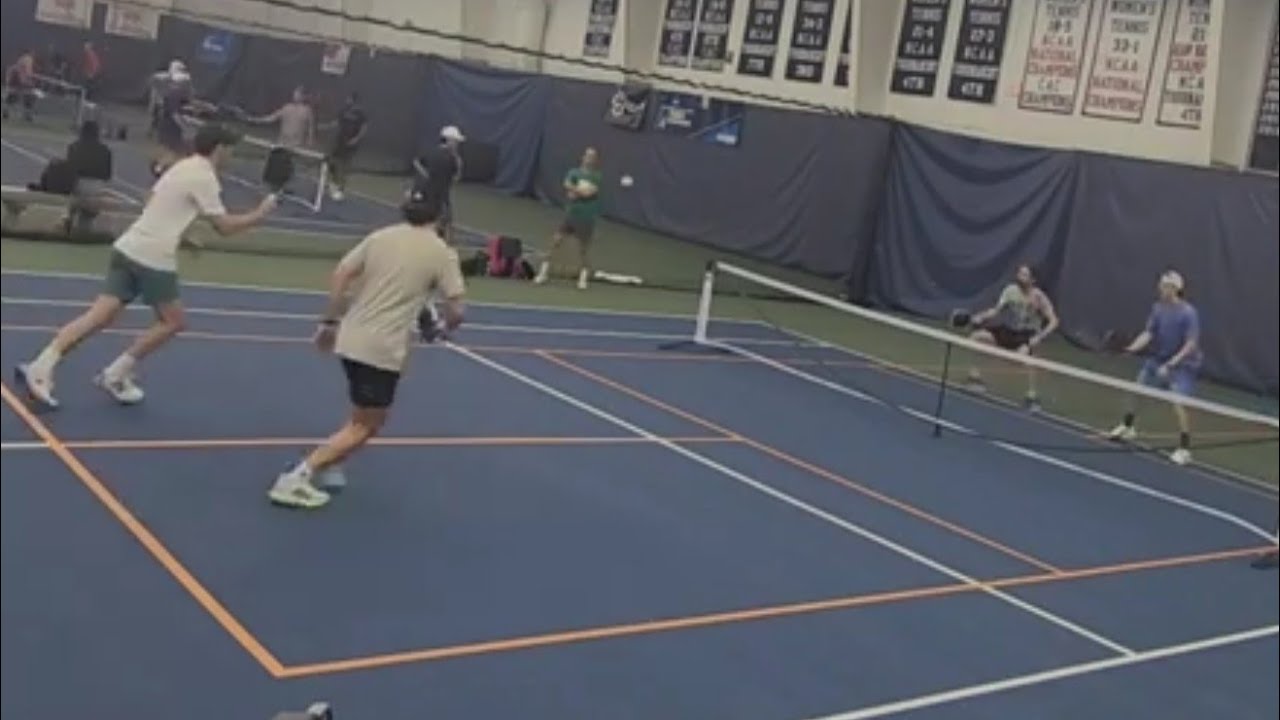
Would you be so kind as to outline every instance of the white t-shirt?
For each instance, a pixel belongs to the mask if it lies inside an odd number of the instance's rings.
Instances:
[[[399,224],[373,232],[351,251],[342,261],[343,265],[361,270],[353,298],[337,332],[335,351],[340,356],[371,366],[395,372],[402,370],[416,327],[417,317],[431,291],[439,290],[445,298],[461,297],[465,290],[457,253],[447,246],[431,226],[416,227],[406,224]]]
[[[223,215],[226,211],[221,199],[220,181],[212,164],[205,156],[193,155],[177,162],[168,169],[152,187],[151,195],[138,218],[114,243],[114,248],[137,263],[158,270],[177,271],[177,249],[185,232],[193,221],[199,217]]]

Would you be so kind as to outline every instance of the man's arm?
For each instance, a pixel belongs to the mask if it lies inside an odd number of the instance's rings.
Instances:
[[[347,300],[351,287],[363,272],[363,242],[353,252],[339,262],[331,275],[328,295],[321,322],[325,325],[333,326],[337,324],[345,312]]]
[[[1140,352],[1148,346],[1152,340],[1153,330],[1155,323],[1155,311],[1154,307],[1143,330],[1137,337],[1136,336],[1126,348],[1125,352],[1130,354]]]
[[[1032,347],[1036,346],[1053,333],[1059,327],[1059,319],[1051,300],[1044,293],[1039,294],[1040,310],[1046,323],[1042,328],[1029,342]]]
[[[1003,310],[1006,305],[1011,301],[1011,294],[1010,290],[1007,286],[995,304],[989,308],[976,314],[971,317],[970,324],[974,326],[979,326],[984,324]]]

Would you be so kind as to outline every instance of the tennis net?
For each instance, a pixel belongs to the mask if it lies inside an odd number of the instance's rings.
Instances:
[[[1162,462],[1171,464],[1183,441],[1178,412],[1188,419],[1191,462],[1200,470],[1274,491],[1277,485],[1277,450],[1280,427],[1267,399],[1201,383],[1196,397],[1183,397],[1132,382],[1142,359],[1087,352],[1056,338],[1030,356],[970,340],[968,332],[916,322],[849,304],[731,264],[711,263],[705,273],[694,340],[699,344],[763,363],[791,376],[918,419],[922,433],[997,444],[1012,451],[1080,461],[1098,459],[1098,454],[1153,454],[1158,462],[1142,466],[1159,474]],[[1134,437],[1111,438],[1129,412],[1135,412]],[[760,338],[742,340],[741,323],[744,318],[760,323]],[[783,294],[796,302],[779,303],[759,299],[770,294]],[[733,320],[734,330],[721,324]]]
[[[330,189],[326,156],[320,152],[304,148],[291,148],[290,152],[294,163],[294,173],[292,179],[282,195],[283,200],[303,207],[318,214],[323,209],[325,198]],[[243,133],[231,159],[221,170],[222,181],[265,192],[263,184],[263,171],[271,152],[280,146],[275,141],[245,133],[239,128],[235,128]],[[192,134],[207,121],[192,116],[183,117],[183,123]]]
[[[86,87],[50,76],[34,74],[29,90],[5,86],[4,116],[6,120],[19,118],[54,129],[78,129],[84,121],[92,118],[95,106],[88,100]]]

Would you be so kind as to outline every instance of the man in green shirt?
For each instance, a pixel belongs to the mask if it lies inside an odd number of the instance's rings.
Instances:
[[[564,179],[563,186],[566,196],[565,215],[553,238],[548,258],[542,263],[535,281],[540,284],[546,282],[550,268],[550,258],[555,256],[567,236],[572,236],[577,240],[578,252],[578,289],[586,289],[590,275],[589,252],[594,233],[596,220],[601,211],[599,192],[602,177],[598,168],[599,158],[595,148],[588,147],[584,152],[579,166],[569,170]]]

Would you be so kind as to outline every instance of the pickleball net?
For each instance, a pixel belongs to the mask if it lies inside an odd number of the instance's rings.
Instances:
[[[711,263],[704,277],[693,341],[704,347],[766,365],[793,378],[848,396],[850,401],[883,407],[917,420],[921,436],[942,435],[954,440],[995,443],[1013,451],[1077,463],[1092,462],[1100,454],[1150,454],[1152,462],[1129,466],[1157,476],[1170,488],[1176,475],[1246,483],[1268,495],[1276,491],[1280,426],[1268,399],[1201,384],[1197,397],[1184,398],[1133,382],[1141,359],[1085,351],[1056,338],[1033,357],[974,342],[963,332],[849,304],[732,264]],[[1176,473],[1170,456],[1181,444],[1174,408],[1181,408],[1189,420],[1192,464],[1204,473]],[[1130,409],[1136,411],[1135,437],[1113,440],[1108,436]],[[743,337],[742,320],[753,321],[759,332]],[[762,299],[785,295],[791,302]],[[1035,403],[1027,402],[1032,387]]]
[[[328,163],[323,153],[305,148],[290,148],[294,166],[294,174],[282,197],[284,201],[299,205],[316,214],[323,210],[326,196],[332,189],[329,179]],[[262,178],[268,157],[279,145],[273,140],[255,135],[232,123],[232,127],[241,133],[241,138],[230,160],[221,170],[221,180],[266,193]],[[189,134],[193,135],[207,121],[193,116],[185,116],[182,121]]]

